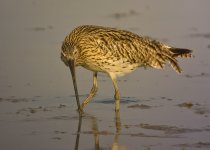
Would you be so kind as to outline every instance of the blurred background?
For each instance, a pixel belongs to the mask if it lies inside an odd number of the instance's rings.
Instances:
[[[119,1],[83,1],[63,0],[59,1],[53,0],[22,0],[18,1],[10,0],[0,0],[0,16],[1,20],[0,29],[1,33],[0,38],[0,67],[1,71],[0,76],[0,85],[1,96],[23,96],[40,95],[44,96],[53,95],[64,95],[70,91],[71,85],[69,79],[69,70],[64,66],[60,60],[60,49],[62,42],[67,34],[74,28],[79,25],[88,24],[92,24],[105,26],[116,27],[129,30],[138,34],[148,36],[167,43],[172,46],[188,48],[194,50],[195,59],[187,60],[180,64],[186,72],[197,74],[208,70],[205,64],[208,59],[209,53],[208,45],[209,39],[209,31],[210,21],[208,15],[209,0],[198,1],[194,0],[188,1],[174,1],[170,0],[148,1],[129,1],[125,0]],[[85,79],[89,79],[89,71],[84,73],[78,73],[80,78]],[[139,80],[146,80],[140,74],[144,72],[140,68],[138,75]],[[165,71],[170,72],[170,68]],[[85,89],[81,89],[83,92]]]

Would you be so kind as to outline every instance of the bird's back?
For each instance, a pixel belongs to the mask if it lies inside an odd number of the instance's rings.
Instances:
[[[75,54],[78,64],[79,64],[88,69],[95,71],[109,72],[113,72],[120,75],[130,72],[140,66],[149,66],[155,68],[162,69],[165,65],[168,60],[174,70],[178,72],[182,72],[177,62],[176,57],[180,56],[183,57],[191,57],[191,51],[186,49],[182,49],[174,48],[154,40],[140,36],[131,32],[114,28],[105,27],[89,25],[84,26],[80,26],[74,29],[65,39],[64,43],[69,43],[69,45],[73,45],[74,49],[77,51],[77,57]]]

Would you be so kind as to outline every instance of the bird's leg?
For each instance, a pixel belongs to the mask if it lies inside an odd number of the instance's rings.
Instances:
[[[117,84],[116,75],[111,73],[109,74],[112,80],[115,90],[115,97],[114,95],[115,99],[115,110],[116,112],[119,111],[119,106],[120,108],[119,104],[120,106],[120,96],[119,89]]]
[[[93,75],[93,85],[91,90],[88,96],[81,105],[80,108],[82,111],[84,107],[90,100],[91,100],[93,96],[95,96],[96,93],[98,88],[97,83],[97,72],[94,72]]]

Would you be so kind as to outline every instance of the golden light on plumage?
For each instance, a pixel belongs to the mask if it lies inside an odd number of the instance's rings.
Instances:
[[[71,71],[75,93],[77,101],[78,109],[83,110],[84,106],[90,101],[97,91],[97,72],[101,72],[105,73],[109,75],[113,82],[114,87],[115,91],[115,110],[119,111],[120,96],[116,78],[125,74],[129,73],[133,71],[139,67],[150,67],[160,69],[164,68],[165,64],[169,62],[171,66],[176,72],[180,73],[181,69],[178,64],[176,57],[191,57],[191,50],[181,48],[177,48],[171,47],[167,45],[152,39],[140,36],[131,32],[114,28],[90,25],[84,25],[76,28],[68,35],[66,37],[62,45],[61,56],[62,61],[68,66],[69,66]],[[93,72],[93,86],[88,97],[84,101],[80,106],[78,93],[77,88],[75,72],[75,66],[81,66]]]

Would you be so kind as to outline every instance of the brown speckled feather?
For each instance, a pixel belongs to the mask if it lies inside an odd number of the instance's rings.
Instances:
[[[190,50],[183,49],[179,49],[168,46],[157,41],[144,37],[135,34],[128,31],[112,28],[97,26],[87,25],[83,25],[85,26],[80,26],[73,30],[65,39],[63,43],[62,50],[64,54],[65,52],[67,57],[76,59],[76,64],[84,67],[90,70],[96,71],[107,72],[113,72],[118,75],[122,75],[126,73],[130,72],[141,66],[147,67],[148,66],[159,69],[161,69],[165,66],[166,62],[169,62],[174,70],[181,73],[181,69],[177,62],[176,57],[191,57]]]

